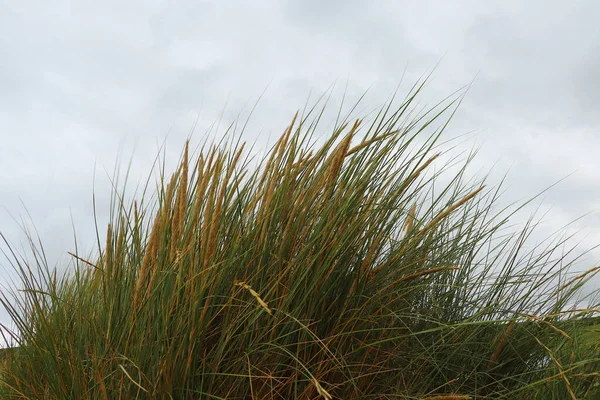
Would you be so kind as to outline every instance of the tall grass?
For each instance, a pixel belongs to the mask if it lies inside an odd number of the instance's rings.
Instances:
[[[154,197],[145,188],[141,199],[125,201],[125,190],[113,192],[112,212],[105,239],[99,240],[100,257],[91,260],[74,253],[71,273],[60,277],[44,263],[38,245],[32,262],[8,249],[9,259],[22,278],[22,292],[12,302],[6,293],[1,298],[14,323],[13,341],[20,347],[6,357],[0,372],[0,396],[9,399],[447,399],[545,399],[598,398],[600,358],[586,332],[598,303],[572,310],[579,288],[595,271],[567,280],[568,263],[557,253],[562,241],[544,249],[527,250],[524,242],[534,226],[530,221],[521,232],[506,234],[506,224],[516,210],[495,209],[500,189],[465,179],[471,157],[444,183],[434,166],[440,159],[439,138],[462,97],[452,97],[425,113],[414,114],[420,83],[396,109],[389,102],[370,121],[340,118],[328,139],[319,146],[310,143],[326,107],[320,105],[296,115],[264,160],[254,169],[243,143],[203,145],[196,154],[186,143],[177,171],[168,177],[163,171]]]

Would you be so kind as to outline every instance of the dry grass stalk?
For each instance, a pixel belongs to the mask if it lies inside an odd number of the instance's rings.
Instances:
[[[407,233],[411,232],[414,225],[416,209],[417,207],[417,203],[415,202],[409,211],[407,217],[403,226],[403,228]]]
[[[381,242],[384,237],[383,232],[380,232],[371,245],[367,251],[367,253],[364,258],[361,264],[360,269],[361,273],[365,273],[367,268],[372,265],[373,261],[376,256],[376,250],[378,249]]]
[[[161,216],[165,221],[169,220],[171,216],[173,204],[173,198],[175,193],[175,189],[177,182],[178,177],[178,173],[174,173],[171,177],[168,185],[163,203],[163,206]]]
[[[304,168],[310,163],[311,163],[311,159],[313,155],[313,151],[309,151],[304,157],[301,153],[299,160],[294,163],[291,166],[291,170],[293,170],[297,172],[299,172]]]
[[[98,269],[100,268],[88,260],[86,260],[73,253],[68,251],[67,254],[68,254],[79,261],[83,262],[84,263],[89,266],[93,267],[94,269]]]
[[[350,147],[351,142],[354,136],[358,130],[362,121],[360,120],[356,120],[351,129],[343,140],[339,143],[337,147],[332,153],[330,157],[331,162],[330,167],[328,170],[327,179],[331,186],[335,181],[341,170],[342,165]]]
[[[328,198],[332,198],[336,190],[335,185],[338,180],[339,175],[341,171],[346,154],[350,146],[351,142],[361,123],[361,120],[356,120],[350,131],[334,151],[331,156],[332,161],[325,176],[326,184],[325,182],[327,197],[323,196],[323,201],[327,203]],[[329,220],[332,220],[335,210],[335,206],[332,205],[329,215]],[[343,191],[343,182],[341,182],[337,192]]]
[[[416,234],[415,237],[418,238],[429,231],[431,228],[435,227],[438,223],[449,215],[453,212],[458,208],[473,198],[486,187],[484,185],[469,194],[462,199],[452,205],[445,210],[428,223],[425,227]]]
[[[299,113],[297,110],[291,122],[285,130],[282,136],[278,140],[274,148],[271,152],[270,156],[266,164],[265,164],[263,173],[259,181],[258,187],[262,187],[265,182],[267,178],[271,173],[275,171],[276,166],[281,158],[284,154],[288,140]]]
[[[572,400],[577,400],[577,396],[573,392],[570,381],[566,375],[564,369],[562,365],[556,358],[551,350],[545,345],[536,337],[535,339],[541,347],[543,347],[547,352],[549,356],[556,365],[559,371],[560,376],[565,383],[566,388]]]
[[[277,142],[275,147],[265,167],[265,170],[261,179],[261,185],[268,181],[269,183],[267,194],[271,193],[274,186],[277,180],[277,173],[280,168],[280,164],[286,152],[287,144],[298,114],[297,111],[290,124],[286,129],[283,134]],[[267,196],[264,204],[266,209],[269,204],[269,197]]]
[[[496,364],[497,359],[505,345],[507,341],[509,336],[515,325],[513,320],[507,327],[505,331],[501,337],[497,341],[497,346],[488,363],[487,368],[489,372]]]
[[[461,268],[460,267],[450,266],[443,266],[441,267],[437,267],[411,274],[403,277],[397,281],[396,282],[396,283],[409,280],[418,278],[424,276],[443,271],[461,270]],[[427,257],[424,258],[427,259]]]
[[[421,173],[436,159],[441,155],[440,151],[432,156],[407,178],[399,189],[398,191],[401,192],[410,186],[414,180],[416,180]]]
[[[221,174],[221,169],[224,162],[224,157],[222,161],[219,165],[219,169],[215,175],[214,188],[216,189],[220,183],[219,192],[211,205],[214,209],[210,225],[210,229],[208,237],[206,260],[209,260],[215,252],[215,242],[219,225],[219,221],[222,220],[221,212],[227,187],[227,183],[226,179],[219,183],[218,180]]]
[[[582,279],[588,275],[599,270],[600,270],[600,265],[595,267],[594,267],[575,277],[565,284],[560,287],[554,292],[553,291],[552,297],[556,296],[558,293],[562,292],[565,288]]]
[[[346,156],[346,157],[351,155],[365,148],[378,141],[385,139],[394,135],[400,132],[400,130],[395,130],[385,134],[375,137],[371,139],[365,140],[359,144],[347,151]]]
[[[402,257],[405,257],[407,247],[405,247],[400,251],[399,251],[392,257],[380,264],[376,266],[374,266],[369,273],[373,276],[382,271],[384,266],[389,265],[393,265],[397,263]],[[415,263],[421,263],[421,266],[427,259],[427,255],[414,262],[403,266],[403,268],[407,268],[415,265]]]
[[[126,221],[124,216],[122,216],[120,220],[119,228],[119,232],[117,238],[116,250],[114,254],[117,259],[121,261],[123,260],[122,254],[123,246],[126,245],[125,240],[126,240],[125,235],[125,233]]]
[[[203,204],[204,206],[206,188],[208,184],[208,174],[205,170],[205,160],[202,154],[200,154],[198,162],[196,183],[194,203],[193,210],[191,217],[192,218],[190,223],[192,227],[196,228],[198,225],[198,220],[200,217]],[[192,236],[190,234],[190,241]]]
[[[158,248],[158,243],[162,230],[162,220],[159,213],[155,219],[146,247],[145,252],[136,280],[134,291],[134,297],[133,301],[134,305],[134,309],[136,309],[139,303],[142,289],[148,277],[151,268],[153,269],[152,274],[153,277],[156,269],[156,255]]]
[[[318,381],[316,378],[312,378],[312,382],[316,389],[318,394],[324,399],[327,400],[332,400],[333,398],[322,386]]]
[[[210,243],[211,235],[213,228],[213,223],[217,221],[215,219],[216,213],[214,213],[216,192],[219,184],[219,180],[222,162],[222,155],[219,153],[212,169],[210,177],[212,181],[208,197],[207,203],[204,209],[202,229],[202,244],[204,261],[203,270],[207,269],[209,265],[210,251],[213,245]]]
[[[254,290],[253,290],[251,286],[242,281],[240,282],[235,282],[235,285],[243,288],[249,291],[252,296],[256,299],[259,304],[268,314],[272,315],[272,310],[270,309],[265,301],[263,301],[259,294]]]
[[[173,216],[171,227],[171,238],[169,259],[173,261],[180,244],[183,232],[183,228],[185,217],[185,211],[187,207],[187,196],[188,174],[188,155],[189,141],[186,141],[184,149],[183,161],[180,167],[179,184],[175,201]]]
[[[218,195],[216,199],[216,206],[211,223],[210,227],[209,242],[208,246],[209,250],[209,254],[212,255],[214,249],[212,249],[216,236],[217,232],[218,220],[222,219],[221,216],[221,212],[225,202],[225,196],[229,183],[231,177],[239,159],[244,149],[245,143],[243,143],[238,150],[228,168],[224,178],[220,184],[220,190]]]
[[[563,336],[568,339],[572,338],[564,331],[560,329],[553,324],[548,321],[547,321],[541,317],[533,315],[526,315],[527,318],[533,320],[537,322],[540,322],[545,324],[555,331]]]
[[[141,218],[138,207],[138,203],[134,199],[133,208],[133,220],[132,241],[132,250],[134,251],[136,262],[141,256],[142,251],[141,234],[142,229],[141,226]]]
[[[112,225],[109,223],[107,227],[106,240],[105,251],[105,255],[103,261],[104,275],[106,279],[112,272],[112,255],[113,251],[112,240]]]

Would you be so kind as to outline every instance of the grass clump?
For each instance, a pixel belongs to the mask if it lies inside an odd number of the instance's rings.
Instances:
[[[10,252],[12,264],[21,274],[23,289],[17,301],[2,297],[15,325],[12,339],[19,348],[7,355],[0,370],[0,395],[8,399],[430,399],[560,399],[597,397],[600,361],[590,329],[594,304],[569,312],[580,287],[595,271],[565,281],[566,266],[554,255],[560,243],[541,251],[528,251],[523,244],[533,225],[511,235],[503,232],[511,212],[493,210],[500,191],[464,179],[469,158],[439,190],[440,171],[432,172],[433,163],[440,159],[439,138],[461,97],[452,98],[425,113],[414,116],[414,103],[422,86],[416,86],[394,111],[388,103],[371,121],[339,118],[330,136],[320,147],[309,144],[324,110],[316,107],[295,116],[259,168],[252,169],[243,144],[203,146],[196,156],[186,144],[178,169],[169,178],[162,172],[156,195],[127,203],[122,192],[114,191],[111,219],[97,259],[90,260],[75,254],[72,272],[60,278],[37,255],[33,263]],[[440,127],[423,137],[437,123]]]

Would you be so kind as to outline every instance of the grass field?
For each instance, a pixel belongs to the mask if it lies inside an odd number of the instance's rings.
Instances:
[[[297,114],[257,169],[253,169],[243,142],[205,144],[194,151],[186,144],[176,171],[168,176],[162,168],[154,192],[149,178],[130,201],[124,187],[113,192],[110,223],[98,246],[100,255],[93,260],[74,253],[71,274],[60,277],[45,265],[39,247],[30,260],[9,251],[11,265],[21,274],[22,286],[18,302],[2,297],[16,327],[13,340],[19,348],[6,355],[0,371],[0,398],[13,399],[508,399],[600,399],[597,301],[591,296],[587,304],[573,311],[572,304],[582,285],[598,271],[593,267],[577,276],[568,274],[569,262],[562,262],[561,243],[533,251],[524,245],[535,224],[529,223],[521,230],[507,233],[507,222],[520,207],[498,208],[499,188],[465,179],[471,158],[434,168],[445,152],[439,139],[461,98],[461,93],[428,111],[417,113],[416,100],[423,85],[419,82],[399,105],[386,104],[377,115],[354,121],[342,115],[322,145],[311,144],[325,106],[318,105]],[[451,167],[456,173],[448,180],[439,177]]]

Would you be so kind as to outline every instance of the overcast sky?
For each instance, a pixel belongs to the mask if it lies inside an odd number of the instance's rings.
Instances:
[[[404,76],[400,94],[441,60],[428,87],[424,101],[440,100],[466,84],[474,83],[449,129],[448,136],[473,132],[465,147],[481,146],[474,168],[489,168],[496,163],[490,184],[496,184],[509,168],[504,201],[526,200],[569,174],[573,174],[545,195],[543,209],[551,209],[540,228],[551,233],[583,214],[592,213],[574,225],[583,250],[600,243],[600,125],[600,1],[480,1],[328,1],[318,0],[276,1],[54,1],[0,0],[0,231],[18,248],[25,238],[17,221],[29,211],[45,246],[50,264],[66,260],[66,251],[73,251],[72,216],[80,245],[88,252],[94,244],[92,197],[94,177],[100,223],[106,224],[110,189],[109,176],[118,156],[124,166],[133,157],[131,180],[135,183],[148,175],[159,145],[167,138],[167,159],[175,163],[196,115],[200,112],[200,121],[194,137],[198,142],[224,109],[223,126],[252,105],[266,89],[244,138],[266,149],[297,109],[335,85],[334,93],[355,100],[369,88],[364,104],[370,110],[384,103]],[[593,251],[581,267],[591,267],[600,260],[600,252]],[[9,274],[10,265],[1,257],[0,274]]]

